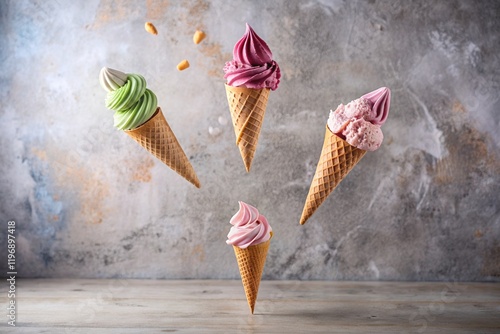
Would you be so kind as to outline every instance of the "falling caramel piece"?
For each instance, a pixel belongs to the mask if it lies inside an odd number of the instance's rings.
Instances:
[[[180,71],[182,71],[186,69],[190,66],[189,62],[187,60],[183,60],[177,65],[177,69]]]
[[[199,44],[204,38],[205,40],[206,35],[203,31],[197,30],[194,35],[193,37],[193,41],[195,44]]]
[[[150,22],[146,22],[145,25],[145,30],[150,33],[156,35],[158,34],[156,27]]]

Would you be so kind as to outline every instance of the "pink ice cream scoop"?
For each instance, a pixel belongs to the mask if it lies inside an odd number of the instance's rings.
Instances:
[[[349,123],[344,131],[345,136],[345,140],[351,145],[366,151],[373,151],[379,148],[383,140],[383,134],[381,130],[380,126],[373,124],[362,119],[360,119]]]
[[[276,90],[279,84],[281,75],[279,66],[272,58],[272,52],[264,40],[260,38],[248,24],[246,24],[246,31],[244,35],[235,45],[233,51],[233,60],[226,63],[223,69],[225,73],[224,78],[227,79],[227,84],[231,86],[242,86],[254,89],[270,88],[272,90]]]
[[[244,249],[250,246],[259,244],[265,242],[270,239],[271,235],[272,229],[266,218],[262,215],[259,212],[256,208],[241,201],[239,201],[239,210],[231,219],[229,223],[233,225],[230,229],[226,243]]]
[[[386,87],[382,87],[359,98],[351,102],[346,105],[340,104],[335,111],[331,111],[328,121],[328,129],[352,145],[360,149],[368,151],[373,151],[379,148],[383,140],[383,134],[380,127],[386,120],[389,112],[391,91]]]

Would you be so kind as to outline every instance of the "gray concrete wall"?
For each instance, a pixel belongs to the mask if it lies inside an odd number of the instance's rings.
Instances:
[[[233,250],[225,244],[230,218],[237,210],[239,199],[254,205],[268,218],[275,232],[263,277],[269,279],[444,280],[500,280],[500,93],[500,6],[498,1],[161,1],[48,1],[3,1],[0,5],[0,101],[0,197],[2,255],[6,248],[6,222],[13,219],[17,224],[17,246],[19,277],[238,278]],[[367,154],[304,227],[299,225],[299,218],[322,145],[325,124],[330,110],[382,85],[392,88],[391,114],[383,129],[386,138],[380,150]],[[105,93],[98,84],[99,69],[104,66],[144,74],[203,184],[199,191],[145,151],[123,133],[112,128],[112,112],[104,107]],[[230,59],[233,45],[243,34],[246,21],[267,41],[284,74],[278,91],[272,91],[252,171],[247,175],[235,144],[225,93],[222,66]],[[192,43],[192,34],[197,28],[205,30],[208,38],[198,46]],[[156,37],[144,31],[144,22],[152,21],[160,31]],[[176,64],[186,57],[192,66],[184,72],[177,72]],[[7,262],[0,258],[2,274]]]

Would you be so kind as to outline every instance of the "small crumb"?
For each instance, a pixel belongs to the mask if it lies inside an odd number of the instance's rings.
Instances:
[[[208,130],[209,134],[215,137],[221,134],[222,130],[220,128],[209,126]]]
[[[186,69],[190,66],[189,62],[187,60],[183,60],[177,65],[177,69],[180,71],[182,71]]]
[[[156,35],[158,34],[156,27],[150,22],[146,22],[145,25],[145,30],[150,33]]]
[[[194,34],[193,38],[193,42],[196,44],[198,44],[205,39],[206,35],[203,31],[197,30]]]
[[[219,124],[223,126],[227,125],[228,122],[226,118],[222,116],[219,116],[218,119]]]

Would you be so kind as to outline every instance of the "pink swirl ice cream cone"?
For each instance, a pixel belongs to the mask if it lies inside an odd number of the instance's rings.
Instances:
[[[260,214],[256,208],[240,201],[239,204],[239,211],[232,217],[230,222],[233,226],[230,231],[226,243],[233,245],[234,250],[238,265],[242,282],[249,307],[253,315],[258,293],[260,283],[272,235],[272,229],[264,216]]]

